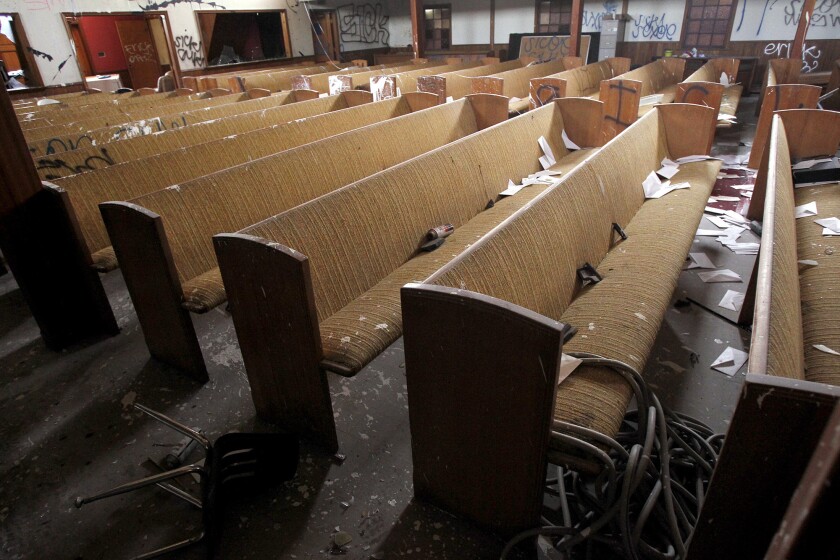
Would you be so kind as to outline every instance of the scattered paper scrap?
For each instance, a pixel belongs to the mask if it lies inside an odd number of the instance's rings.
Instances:
[[[640,98],[639,105],[641,106],[658,103],[662,102],[664,94],[654,94],[650,95],[644,96]]]
[[[820,344],[813,345],[813,347],[822,352],[834,355],[840,356],[840,352],[838,352],[824,345]]]
[[[745,294],[732,290],[728,290],[724,295],[718,305],[722,308],[734,311],[739,311],[744,303]]]
[[[454,102],[454,97],[452,96],[447,96],[446,101],[446,103]]]
[[[714,269],[717,267],[705,253],[699,252],[701,253],[689,253],[689,257],[693,262],[686,268],[690,269],[697,268],[710,269]]]
[[[720,76],[719,82],[725,87],[729,86],[730,84],[730,80],[728,75],[724,72],[722,72]]]
[[[675,163],[679,164],[689,163],[709,160],[722,159],[720,158],[714,157],[707,155],[700,154],[698,155],[691,155],[682,157],[677,159]]]
[[[729,223],[717,216],[706,216],[706,219],[716,226],[720,228],[725,229],[729,227]]]
[[[736,174],[720,173],[717,175],[717,179],[734,179],[741,178],[741,176]]]
[[[573,357],[564,353],[561,353],[560,370],[558,376],[558,385],[564,380],[582,363],[581,359]]]
[[[748,354],[742,351],[728,346],[711,365],[712,368],[731,377],[737,373],[748,359]]]
[[[570,139],[564,128],[561,133],[562,139],[566,148],[569,150],[578,150],[581,148],[577,144]]]
[[[544,136],[539,136],[538,142],[545,156],[550,163],[549,167],[550,166],[555,164],[556,160],[550,145]]]
[[[674,190],[690,188],[689,184],[685,182],[682,183],[672,184],[668,181],[662,182],[659,178],[656,172],[651,172],[643,182],[643,188],[646,198],[651,199],[657,199]]]
[[[740,201],[740,197],[730,196],[717,196],[717,200],[719,201],[726,202],[735,202]]]
[[[717,119],[720,121],[735,122],[738,118],[734,115],[719,113]]]
[[[840,232],[837,232],[829,228],[824,228],[822,232],[823,237],[824,236],[840,236]]]
[[[829,218],[825,218],[814,220],[814,222],[832,231],[837,234],[840,234],[840,220],[836,217],[831,217]]]
[[[677,167],[678,165],[679,164],[673,161],[668,158],[664,158],[661,162],[661,166],[664,167],[666,166]]]
[[[815,260],[799,260],[798,262],[800,271],[810,268],[818,266],[818,262]]]
[[[742,223],[748,221],[742,215],[732,210],[728,210],[724,212],[725,217],[729,219],[738,223]]]
[[[670,180],[675,175],[679,172],[679,167],[675,165],[664,165],[655,173],[664,179]]]
[[[831,162],[833,158],[821,158],[819,159],[810,159],[801,161],[795,164],[790,167],[794,170],[800,170],[809,169],[815,165],[820,163],[824,163]]]
[[[500,196],[511,196],[519,192],[525,186],[516,184],[511,180],[509,180],[508,187],[504,191],[500,192]]]
[[[706,206],[704,210],[705,212],[715,214],[725,214],[726,211],[724,210],[708,206]]]
[[[725,232],[720,230],[704,229],[698,229],[694,236],[719,236],[724,234]]]
[[[795,218],[799,218],[817,215],[818,211],[817,210],[816,200],[803,205],[795,207]]]
[[[699,272],[698,275],[703,282],[710,283],[738,282],[742,281],[741,277],[734,271],[727,269],[722,269],[718,270],[714,270],[705,272]]]

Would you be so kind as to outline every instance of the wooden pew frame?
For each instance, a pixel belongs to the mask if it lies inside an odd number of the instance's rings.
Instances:
[[[99,206],[143,330],[146,343],[152,356],[179,369],[191,377],[203,382],[209,379],[190,313],[183,305],[183,290],[172,255],[170,245],[161,216],[156,213],[130,202],[107,202]],[[489,126],[507,118],[506,105],[503,112],[498,107],[500,103],[493,103],[479,96],[473,105],[478,126]],[[411,93],[404,96],[414,111],[429,108],[437,99],[429,94]],[[370,99],[370,92],[355,91]],[[262,410],[264,416],[269,417],[268,411]]]
[[[765,145],[768,141],[773,114],[777,111],[788,109],[816,109],[821,90],[818,86],[798,84],[777,84],[765,88],[759,116],[748,163],[748,168],[757,169],[761,162],[761,158]]]

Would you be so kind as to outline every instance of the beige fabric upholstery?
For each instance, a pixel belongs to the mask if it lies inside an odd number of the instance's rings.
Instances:
[[[348,108],[345,99],[339,95],[305,102],[284,104],[271,109],[257,110],[159,133],[111,143],[104,146],[91,146],[89,142],[74,150],[51,156],[35,158],[36,168],[41,179],[54,180],[56,172],[63,176],[74,173],[75,169],[85,169],[90,166],[96,167],[105,167],[97,164],[98,158],[107,157],[112,164],[153,156],[162,153],[264,128],[273,125],[307,118],[329,112]],[[63,165],[57,167],[49,162],[63,161]]]
[[[512,197],[502,198],[491,208],[480,213],[450,235],[442,246],[433,252],[421,252],[336,313],[321,323],[321,331],[324,359],[344,366],[356,373],[395,341],[401,334],[400,288],[408,282],[420,282],[464,251],[490,230],[546,189],[544,185],[533,185],[524,189]],[[565,173],[570,171],[592,153],[592,148],[570,153],[551,168]]]
[[[817,201],[818,216],[796,219],[796,230],[799,260],[817,260],[818,266],[805,269],[798,278],[801,292],[801,305],[805,368],[805,380],[840,385],[840,357],[817,350],[814,345],[820,344],[840,352],[840,244],[837,237],[823,237],[821,226],[812,221],[816,219],[840,216],[840,183],[800,188],[795,190],[795,206]],[[789,292],[783,297],[794,297]]]
[[[510,61],[480,66],[473,68],[442,73],[436,73],[433,75],[438,75],[446,79],[446,95],[454,98],[452,99],[459,99],[471,93],[471,84],[470,77],[488,76],[499,73],[518,68],[524,67],[523,60],[517,59]]]
[[[563,349],[597,353],[626,362],[641,370],[654,340],[718,170],[719,161],[684,165],[673,181],[689,181],[692,188],[673,192],[660,199],[644,202],[641,182],[668,155],[658,112],[652,112],[618,136],[559,185],[547,191],[430,281],[437,284],[472,290],[505,300],[578,327],[580,333]],[[614,436],[629,401],[629,389],[615,373],[598,368],[580,368],[558,388],[555,416]],[[597,267],[605,280],[579,295],[576,269],[587,262]],[[615,244],[611,223],[622,224],[630,239]]]
[[[409,105],[404,99],[398,98],[377,103],[370,103],[345,111],[339,111],[230,136],[221,139],[128,162],[90,173],[77,174],[54,182],[67,191],[89,250],[95,253],[111,244],[99,213],[98,204],[113,200],[129,200],[170,186],[176,185],[250,161],[357,128],[410,113]],[[149,173],[152,168],[166,172]],[[105,267],[105,263],[97,262],[97,267]]]
[[[802,347],[803,324],[801,316],[797,259],[811,257],[797,257],[797,221],[794,217],[794,197],[789,149],[781,121],[773,142],[777,153],[774,163],[776,179],[773,231],[771,291],[770,295],[756,294],[756,302],[769,299],[769,323],[767,369],[767,374],[798,379],[804,379],[804,359]]]
[[[559,73],[550,77],[560,78],[566,80],[566,97],[590,97],[596,99],[599,97],[601,81],[610,79],[619,75],[615,68],[622,63],[617,59],[611,58],[602,61]]]

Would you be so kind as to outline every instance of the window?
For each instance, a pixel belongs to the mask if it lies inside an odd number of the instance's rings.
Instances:
[[[537,2],[537,11],[536,15],[537,19],[536,28],[536,33],[568,33],[571,22],[571,14],[572,4],[571,0],[551,0]]]
[[[427,5],[424,10],[425,14],[425,28],[426,50],[443,50],[451,48],[451,5],[447,4],[445,5]]]
[[[686,14],[684,24],[683,48],[690,48],[695,47],[703,49],[725,48],[727,44],[735,9],[735,0],[686,0]]]
[[[197,12],[202,36],[202,45],[208,66],[285,58],[292,56],[285,11],[281,10]]]

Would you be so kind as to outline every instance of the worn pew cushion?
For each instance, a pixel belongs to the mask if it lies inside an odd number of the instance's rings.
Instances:
[[[546,189],[546,185],[530,185],[513,196],[500,199],[495,205],[474,217],[448,237],[443,245],[431,252],[422,252],[394,271],[339,311],[321,322],[321,332],[324,360],[338,364],[356,373],[392,343],[403,333],[400,306],[400,288],[408,282],[420,282],[464,251],[474,242]],[[585,160],[595,150],[585,149],[570,153],[551,168],[566,173]]]
[[[795,190],[795,204],[800,205],[815,201],[817,205],[818,215],[796,219],[798,254],[799,260],[815,260],[818,266],[808,267],[799,276],[803,337],[805,357],[805,380],[840,385],[840,357],[817,349],[814,345],[823,345],[840,353],[840,282],[840,237],[827,237],[822,235],[823,227],[813,222],[817,218],[840,217],[840,183],[800,188]]]
[[[596,267],[603,280],[587,289],[571,303],[559,320],[578,328],[578,334],[564,346],[564,352],[588,352],[624,362],[641,372],[644,368],[670,301],[720,165],[716,160],[683,165],[672,182],[690,182],[691,188],[674,191],[659,199],[647,200],[625,228],[629,239],[619,242]],[[555,418],[594,429],[609,435],[616,434],[631,396],[630,389],[619,375],[605,368],[581,367],[559,387],[556,399]]]

